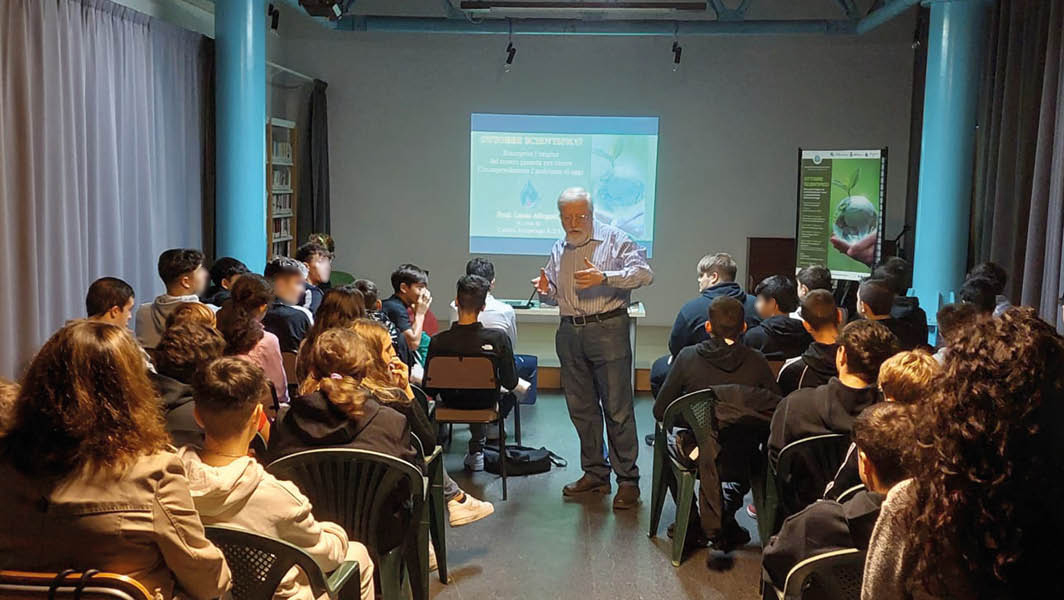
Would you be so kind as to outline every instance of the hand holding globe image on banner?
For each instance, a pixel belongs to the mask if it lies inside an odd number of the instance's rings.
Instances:
[[[832,179],[832,186],[844,191],[845,195],[834,210],[832,244],[839,252],[870,266],[874,263],[879,220],[879,215],[875,205],[866,196],[854,194],[853,191],[860,179],[861,171],[858,167],[853,172],[847,184],[836,179]]]

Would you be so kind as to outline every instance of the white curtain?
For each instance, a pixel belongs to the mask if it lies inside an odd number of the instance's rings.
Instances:
[[[138,304],[163,291],[156,272],[156,256],[167,247],[202,247],[202,136],[205,95],[201,91],[200,59],[203,36],[176,28],[105,0],[0,0],[0,299],[0,376],[17,377],[40,344],[68,319],[84,316],[84,294],[91,281],[105,275],[123,278],[135,288]]]

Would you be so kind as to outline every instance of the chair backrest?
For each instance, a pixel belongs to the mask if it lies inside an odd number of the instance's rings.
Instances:
[[[302,549],[284,541],[237,528],[222,526],[206,526],[206,537],[223,552],[232,575],[232,595],[235,600],[270,600],[287,572],[294,566],[299,566],[307,577],[315,596],[320,597],[326,590],[321,569],[311,556]]]
[[[834,476],[845,457],[851,443],[849,435],[835,433],[819,435],[801,439],[788,444],[780,451],[776,471],[776,480],[780,503],[784,510],[784,516],[796,513],[823,496],[826,485]]]
[[[365,544],[376,560],[402,543],[413,541],[425,499],[423,476],[417,467],[401,459],[373,451],[352,449],[316,449],[296,453],[276,460],[266,470],[280,479],[294,482],[313,504],[316,519],[336,522],[344,527],[351,539],[356,539]]]
[[[297,385],[300,383],[297,374],[297,354],[293,352],[281,352],[283,367],[288,383]]]
[[[858,493],[866,489],[865,484],[858,484],[841,492],[836,499],[837,502],[841,504],[853,498]]]
[[[681,418],[691,429],[700,447],[709,437],[719,430],[715,410],[718,399],[713,389],[705,389],[686,394],[675,400],[667,406],[662,419],[663,428],[667,431],[672,429]]]
[[[820,554],[801,561],[790,570],[785,583],[784,600],[860,600],[866,553],[854,548],[848,548]]]
[[[497,381],[494,362],[487,356],[446,356],[438,355],[433,357],[426,366],[423,382],[426,388],[437,390],[443,389],[454,390],[499,390],[499,385]]]
[[[427,393],[419,386],[411,384],[410,387],[414,394],[414,398],[419,404],[426,415],[430,415],[429,399]]]
[[[44,600],[80,598],[82,600],[154,600],[152,594],[139,582],[128,576],[111,573],[66,571],[62,573],[48,572],[33,572],[10,570],[0,570],[0,597],[7,599]]]

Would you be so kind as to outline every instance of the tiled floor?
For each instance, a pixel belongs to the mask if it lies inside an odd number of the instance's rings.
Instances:
[[[750,600],[757,599],[760,554],[755,525],[741,510],[740,523],[754,534],[753,544],[726,557],[716,552],[713,571],[706,567],[707,549],[689,556],[678,570],[671,566],[665,527],[672,522],[674,509],[671,499],[667,500],[658,538],[647,539],[652,454],[649,446],[640,446],[641,485],[644,504],[639,510],[613,513],[609,497],[579,502],[563,501],[561,487],[580,476],[578,442],[560,394],[541,394],[537,405],[522,407],[523,443],[527,446],[546,446],[570,461],[570,466],[547,474],[509,478],[509,501],[502,502],[499,478],[487,473],[468,474],[461,469],[468,432],[455,430],[455,441],[447,458],[448,469],[459,484],[473,495],[494,502],[496,511],[492,517],[464,527],[448,530],[448,559],[451,583],[444,585],[433,577],[430,596],[438,600],[463,599],[562,599],[599,600],[676,598]],[[636,406],[640,438],[652,430],[651,397],[638,396]]]

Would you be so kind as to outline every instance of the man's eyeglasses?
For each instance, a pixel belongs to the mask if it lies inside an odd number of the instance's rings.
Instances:
[[[563,223],[582,223],[590,218],[590,214],[577,214],[575,215],[561,215],[561,219]]]

